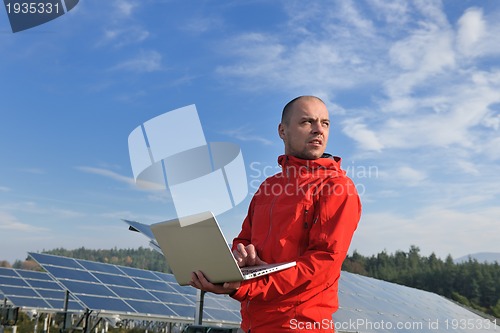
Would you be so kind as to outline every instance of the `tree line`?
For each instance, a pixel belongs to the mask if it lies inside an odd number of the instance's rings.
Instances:
[[[86,260],[117,265],[125,266],[148,270],[170,273],[170,269],[163,255],[155,251],[148,248],[140,247],[137,249],[87,249],[83,247],[73,250],[69,250],[62,248],[58,248],[51,250],[43,250],[42,253],[66,257]],[[0,267],[10,267],[18,269],[26,269],[30,270],[37,269],[38,265],[28,257],[25,261],[17,260],[11,265],[5,261],[0,261]]]
[[[420,249],[416,246],[411,246],[408,252],[400,251],[390,254],[385,251],[370,257],[363,256],[355,251],[347,257],[343,264],[343,270],[349,272],[432,292],[443,296],[480,311],[500,318],[500,263],[481,263],[474,259],[469,258],[467,262],[455,263],[449,254],[444,261],[433,253],[427,257],[420,255]]]

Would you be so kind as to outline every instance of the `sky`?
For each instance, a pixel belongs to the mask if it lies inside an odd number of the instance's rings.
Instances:
[[[332,123],[327,151],[342,158],[342,165],[357,186],[363,205],[363,214],[350,248],[368,256],[381,252],[408,251],[411,245],[419,246],[422,255],[459,257],[476,252],[500,252],[500,11],[500,2],[493,0],[395,1],[383,0],[281,1],[81,0],[75,8],[57,19],[13,34],[6,12],[0,8],[0,260],[24,260],[28,253],[63,247],[99,249],[148,247],[148,241],[141,235],[128,231],[122,217],[150,224],[174,217],[172,199],[167,191],[148,191],[135,185],[128,150],[128,135],[145,121],[175,109],[195,103],[207,142],[230,142],[240,146],[246,170],[249,194],[240,204],[218,217],[227,239],[237,235],[253,192],[261,181],[279,171],[276,158],[283,153],[283,144],[276,133],[283,106],[295,96],[312,94],[321,97],[328,106]],[[166,145],[190,139],[190,123],[178,121],[179,137]]]

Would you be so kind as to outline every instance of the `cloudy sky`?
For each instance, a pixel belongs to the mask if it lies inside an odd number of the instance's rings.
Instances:
[[[13,34],[5,11],[0,9],[0,260],[25,259],[27,251],[40,251],[58,247],[117,248],[148,246],[145,239],[126,230],[121,217],[152,224],[173,217],[173,205],[169,193],[143,191],[134,184],[127,145],[128,134],[143,122],[176,108],[196,104],[207,141],[233,142],[241,147],[251,193],[259,182],[278,170],[275,158],[284,151],[276,130],[283,104],[298,95],[313,94],[325,99],[331,114],[332,126],[328,151],[343,158],[343,165],[357,185],[365,210],[351,248],[365,255],[409,249],[412,244],[421,248],[421,254],[458,257],[475,252],[499,252],[500,178],[500,2],[494,0],[399,1],[378,0],[350,1],[255,1],[83,0],[72,10],[54,21]],[[219,219],[228,239],[237,234],[251,196]],[[190,136],[189,124],[179,123],[180,138]]]

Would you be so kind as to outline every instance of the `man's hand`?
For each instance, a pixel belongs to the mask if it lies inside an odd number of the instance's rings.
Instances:
[[[246,245],[245,247],[242,243],[238,243],[236,248],[233,252],[233,255],[237,262],[239,267],[252,266],[265,264],[267,263],[263,261],[258,257],[257,252],[253,244]]]
[[[239,281],[235,282],[227,282],[223,284],[213,284],[209,282],[201,271],[197,271],[192,273],[192,279],[190,285],[195,288],[205,291],[211,292],[217,294],[231,294],[235,292],[239,288],[241,284]]]

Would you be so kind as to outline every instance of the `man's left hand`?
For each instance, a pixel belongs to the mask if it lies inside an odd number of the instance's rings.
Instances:
[[[197,271],[192,273],[192,279],[190,285],[195,288],[205,291],[211,292],[217,294],[232,294],[240,287],[241,283],[240,281],[232,282],[228,282],[221,284],[214,284],[207,280],[203,273],[201,271]]]

